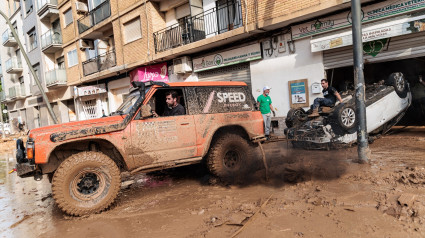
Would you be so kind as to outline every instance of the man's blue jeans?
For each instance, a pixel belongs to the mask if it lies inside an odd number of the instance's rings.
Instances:
[[[324,98],[316,98],[314,101],[313,105],[311,105],[311,109],[313,110],[319,108],[321,106],[327,106],[329,107],[334,105],[336,103],[334,102],[330,99]]]

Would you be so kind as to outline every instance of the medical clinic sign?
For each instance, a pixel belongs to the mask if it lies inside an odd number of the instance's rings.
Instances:
[[[389,1],[385,1],[380,3],[362,7],[362,23],[366,23],[403,14],[421,9],[425,9],[425,0],[393,0]],[[317,20],[294,26],[291,28],[293,39],[299,39],[340,29],[351,27],[351,10],[343,13],[331,16],[327,18],[317,19]]]
[[[130,76],[131,82],[136,81],[144,82],[151,81],[168,82],[169,80],[168,76],[167,63],[163,63],[159,64],[153,65],[148,66],[140,67],[130,72]]]
[[[217,68],[250,61],[260,59],[262,58],[260,44],[253,44],[247,46],[219,53],[198,58],[194,58],[193,61],[194,72],[198,72],[211,69]]]

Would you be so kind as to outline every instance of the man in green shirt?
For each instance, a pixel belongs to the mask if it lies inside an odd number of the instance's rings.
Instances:
[[[275,116],[275,112],[272,105],[272,101],[269,95],[270,91],[270,87],[266,86],[263,89],[263,94],[259,95],[257,99],[257,104],[258,104],[263,117],[265,128],[265,135],[268,141],[269,139],[270,132],[271,118],[271,111],[273,114],[273,116]]]

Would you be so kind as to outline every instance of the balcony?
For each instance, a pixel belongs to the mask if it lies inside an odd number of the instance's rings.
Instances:
[[[5,92],[3,91],[1,91],[0,94],[0,102],[6,102],[7,101]]]
[[[180,22],[154,33],[154,41],[156,53],[164,51],[184,45],[188,44],[219,34],[238,28],[242,26],[242,16],[240,3],[234,2],[225,6],[217,7],[194,16],[181,19]]]
[[[38,16],[39,14],[40,20],[41,21],[46,21],[50,22],[51,20],[51,18],[55,18],[59,16],[59,11],[57,7],[58,3],[58,1],[56,0],[38,0],[37,3],[38,8],[37,11]]]
[[[20,86],[11,86],[13,87],[9,88],[9,99],[11,100],[22,99],[26,97],[25,90],[25,88]]]
[[[7,73],[12,74],[18,74],[22,72],[22,70],[23,72],[22,63],[16,56],[11,58],[5,62],[6,70]]]
[[[83,72],[84,76],[87,76],[97,72],[99,72],[113,67],[116,66],[116,59],[115,50],[112,50],[83,62],[82,64],[83,68]]]
[[[65,69],[55,69],[45,73],[45,75],[46,87],[55,88],[68,85],[67,84],[67,80],[66,71]]]
[[[94,26],[98,24],[107,18],[110,17],[111,13],[110,3],[109,0],[107,0],[89,12],[84,16],[78,20],[78,28],[79,34],[80,34],[88,30]]]
[[[58,51],[62,50],[62,37],[60,32],[54,32],[53,30],[49,30],[49,31],[42,35],[41,38],[41,43],[42,51],[45,53],[54,53]]]
[[[18,45],[16,39],[14,38],[10,29],[7,29],[2,35],[2,42],[3,46],[10,47],[14,47]]]

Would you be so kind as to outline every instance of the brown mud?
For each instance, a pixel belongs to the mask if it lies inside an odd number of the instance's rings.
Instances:
[[[124,184],[114,205],[105,212],[84,217],[70,217],[61,212],[54,203],[48,181],[36,182],[31,178],[19,179],[15,174],[7,175],[5,171],[13,167],[12,155],[3,152],[0,161],[0,231],[1,237],[231,237],[235,234],[239,237],[425,237],[425,127],[398,127],[369,146],[372,152],[370,165],[353,163],[357,155],[356,147],[337,151],[314,151],[292,150],[286,142],[264,144],[269,168],[269,181],[265,181],[265,173],[261,158],[250,164],[247,174],[233,179],[238,185],[232,185],[210,176],[202,166],[189,166],[149,174],[123,175]]]

